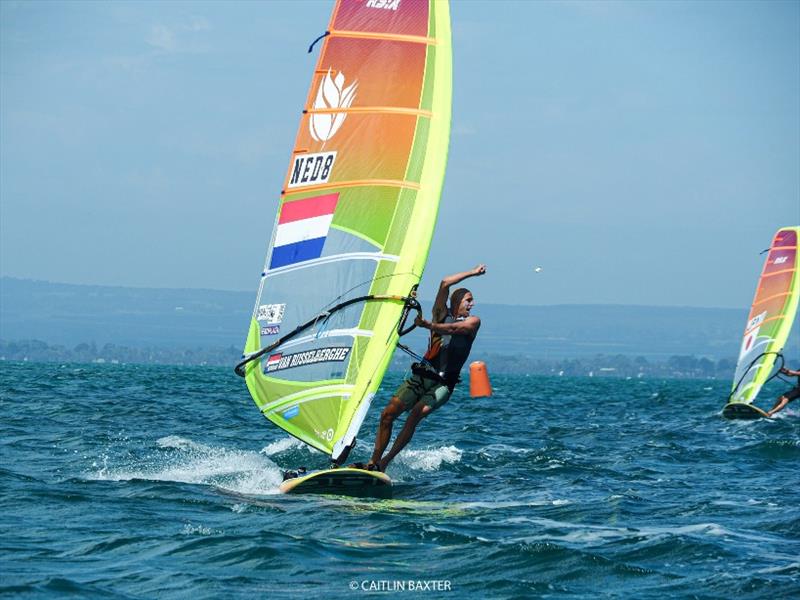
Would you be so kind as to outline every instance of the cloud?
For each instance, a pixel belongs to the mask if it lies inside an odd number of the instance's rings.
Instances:
[[[174,52],[177,48],[177,40],[174,32],[166,26],[161,24],[156,24],[151,27],[150,33],[146,40],[148,44],[158,49],[168,52]]]
[[[468,123],[461,122],[454,125],[452,129],[452,134],[455,136],[469,136],[474,135],[478,132],[476,128]]]
[[[617,0],[605,0],[601,1],[595,0],[569,0],[561,5],[583,15],[599,17],[613,17],[626,14],[629,14],[637,9],[635,3]]]
[[[203,17],[194,16],[190,18],[189,22],[186,28],[191,31],[203,31],[210,30],[211,28],[209,21]]]
[[[162,23],[153,24],[146,39],[146,43],[159,51],[167,53],[190,53],[203,52],[204,50],[198,39],[198,33],[211,30],[211,24],[205,17],[193,16],[184,22],[174,26],[168,26]]]

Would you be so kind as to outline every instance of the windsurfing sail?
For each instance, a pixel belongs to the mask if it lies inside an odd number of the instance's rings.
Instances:
[[[800,296],[800,279],[797,253],[800,227],[781,228],[775,235],[763,268],[745,329],[729,402],[752,403],[769,377],[776,359],[781,353],[792,328]]]
[[[336,458],[352,444],[389,363],[426,262],[435,223],[447,160],[451,113],[452,67],[449,7],[447,0],[337,0],[312,78],[280,200],[242,361],[237,367],[263,416],[305,443]]]

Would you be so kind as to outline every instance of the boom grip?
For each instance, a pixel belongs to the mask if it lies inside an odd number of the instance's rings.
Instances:
[[[401,337],[407,334],[411,331],[416,328],[416,324],[413,321],[410,326],[404,327],[412,310],[416,311],[418,316],[422,317],[421,307],[418,301],[413,297],[409,297],[405,304],[402,315],[397,327],[398,335]]]

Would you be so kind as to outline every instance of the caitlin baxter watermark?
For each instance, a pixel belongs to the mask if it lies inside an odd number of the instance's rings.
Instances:
[[[348,584],[351,591],[372,592],[448,592],[452,591],[451,580],[417,580],[407,579],[405,580],[353,580]]]

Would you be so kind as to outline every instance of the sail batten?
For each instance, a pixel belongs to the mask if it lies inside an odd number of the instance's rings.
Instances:
[[[402,180],[380,180],[374,179],[372,180],[364,180],[342,181],[329,185],[325,184],[317,185],[310,185],[304,188],[302,192],[316,191],[320,191],[329,189],[355,187],[369,187],[378,186],[394,188],[406,188],[419,191],[420,187],[417,182]],[[281,193],[288,198],[293,194],[285,191]]]
[[[243,374],[255,403],[269,420],[307,444],[335,456],[353,442],[392,356],[410,296],[422,276],[437,215],[448,150],[452,93],[449,6],[444,0],[402,0],[381,4],[356,0],[337,0],[318,58],[286,174],[242,362],[236,370]]]
[[[308,114],[393,114],[415,117],[421,117],[432,118],[432,112],[425,110],[394,106],[375,106],[373,107],[328,108],[315,109],[311,108],[303,111]]]
[[[383,40],[428,45],[433,46],[437,45],[437,40],[434,38],[419,36],[372,33],[360,31],[330,30],[329,35],[332,37]]]
[[[318,266],[337,262],[366,260],[373,261],[384,261],[397,262],[401,259],[397,255],[384,254],[376,252],[370,253],[364,252],[335,255],[306,260],[301,264],[294,266],[278,267],[267,271],[263,277],[268,278],[273,277],[294,271],[302,270]]]

